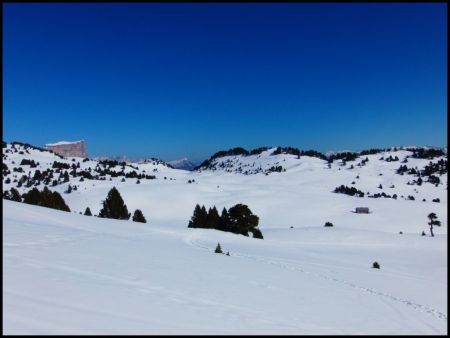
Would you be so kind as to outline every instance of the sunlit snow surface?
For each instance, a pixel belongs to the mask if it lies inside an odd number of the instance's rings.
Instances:
[[[365,167],[350,170],[335,164],[328,170],[326,162],[316,158],[279,155],[289,169],[282,173],[244,175],[219,171],[190,172],[149,164],[138,165],[158,178],[136,184],[136,179],[74,182],[80,187],[70,194],[64,194],[67,184],[51,188],[60,192],[71,209],[69,213],[3,200],[3,329],[5,334],[354,334],[447,334],[447,176],[442,176],[443,185],[436,187],[428,183],[417,186],[405,185],[413,176],[394,174],[399,162],[389,163],[377,160],[381,155],[368,155],[370,160]],[[197,203],[221,208],[244,202],[259,217],[263,240],[212,230],[188,229],[187,224]],[[147,224],[78,215],[88,206],[97,215],[108,191],[114,185],[118,188],[130,212],[140,208],[147,219]],[[356,180],[355,188],[377,194],[380,182],[386,193],[399,195],[399,200],[350,197],[330,192],[341,184],[349,186]],[[435,238],[429,236],[427,215],[434,211],[443,225],[435,230]],[[366,215],[351,213],[356,206],[368,206],[373,213]],[[38,153],[24,156],[45,163],[46,153]],[[408,168],[415,164],[420,168],[430,161],[409,159]],[[218,242],[230,256],[214,254]],[[400,195],[415,195],[416,201],[401,200]],[[391,152],[402,160],[408,151]],[[381,270],[370,268],[375,260],[381,264]],[[328,221],[335,225],[331,229],[322,226]],[[434,198],[440,198],[440,203],[430,202]],[[423,229],[428,236],[420,236]]]

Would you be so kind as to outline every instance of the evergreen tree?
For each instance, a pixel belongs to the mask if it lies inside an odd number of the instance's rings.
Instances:
[[[222,211],[220,219],[218,225],[216,229],[218,230],[225,231],[229,231],[229,222],[230,224],[229,215],[227,209],[224,207]]]
[[[22,201],[22,198],[20,194],[17,189],[13,188],[11,188],[10,191],[10,200],[20,202]]]
[[[108,218],[128,220],[131,215],[128,210],[119,192],[114,186],[108,193],[106,200],[103,201],[103,208],[100,210],[99,217],[104,218]]]
[[[215,250],[215,253],[223,253],[222,249],[221,248],[220,243],[218,243]]]
[[[146,222],[146,220],[141,210],[140,209],[136,209],[133,216],[132,220],[135,222],[147,223]]]
[[[238,234],[242,234],[249,237],[249,232],[253,232],[253,237],[263,239],[261,231],[257,228],[259,220],[258,216],[254,215],[248,207],[248,206],[242,204],[238,204],[228,210],[224,207],[220,217],[215,206],[207,212],[205,206],[200,207],[198,203],[194,210],[193,216],[189,222],[188,227],[193,228],[210,228],[223,231],[232,232]]]
[[[89,207],[87,207],[84,213],[84,215],[88,216],[92,216],[92,215],[91,211]]]
[[[254,228],[251,230],[253,234],[253,238],[263,239],[263,236],[261,231],[257,228]]]
[[[42,180],[42,175],[40,171],[41,170],[36,170],[33,177],[33,180],[38,181]]]
[[[219,226],[220,221],[220,217],[217,210],[215,206],[213,208],[209,208],[206,219],[206,228],[217,229]]]
[[[66,205],[64,200],[58,192],[52,192],[45,186],[41,193],[38,189],[34,188],[27,193],[23,194],[24,203],[36,205],[65,211],[70,212],[70,208]]]
[[[201,207],[201,211],[199,221],[200,228],[206,228],[207,226],[207,220],[208,214],[204,205]]]
[[[39,190],[36,188],[34,188],[23,194],[23,202],[29,204],[36,205],[40,205],[41,198]]]
[[[430,221],[428,224],[430,227],[430,232],[432,237],[434,237],[433,228],[433,226],[441,226],[441,222],[437,220],[437,215],[435,213],[431,213],[427,216]]]
[[[190,228],[198,228],[200,227],[201,209],[200,205],[198,203],[195,207],[193,215],[190,220],[188,226]]]
[[[52,191],[52,197],[54,208],[57,209],[65,211],[70,212],[70,209],[66,204],[64,200],[60,194],[58,192],[54,191],[53,193]],[[45,186],[44,190],[46,188]]]
[[[241,204],[237,204],[229,209],[229,215],[231,230],[231,232],[241,234],[248,236],[249,230],[254,228],[258,226],[259,217],[253,214],[247,205]]]

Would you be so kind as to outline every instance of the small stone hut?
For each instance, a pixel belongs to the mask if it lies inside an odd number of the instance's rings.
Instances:
[[[367,207],[356,207],[355,209],[355,213],[364,214],[368,214],[369,212],[369,208]]]

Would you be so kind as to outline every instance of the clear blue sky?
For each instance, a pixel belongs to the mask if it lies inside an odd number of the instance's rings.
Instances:
[[[39,4],[3,3],[3,140],[10,142],[16,140],[37,145],[64,140],[86,140],[90,156],[110,155],[153,156],[168,160],[184,157],[200,160],[219,150],[240,146],[250,149],[262,146],[290,146],[321,151],[407,145],[447,146],[447,5],[443,3],[384,4],[380,3],[352,4],[213,4],[126,4],[122,3],[86,4],[79,3]]]

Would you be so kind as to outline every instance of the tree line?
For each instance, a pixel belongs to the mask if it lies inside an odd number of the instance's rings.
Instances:
[[[261,232],[257,227],[259,222],[259,217],[253,214],[247,205],[241,204],[237,204],[229,209],[223,208],[221,215],[220,216],[215,206],[206,210],[205,206],[200,206],[198,203],[195,207],[192,217],[188,224],[188,228],[199,228],[214,229],[227,232],[231,232],[237,234],[241,234],[245,236],[249,236],[249,232],[253,233],[253,237],[263,239],[263,236]]]

